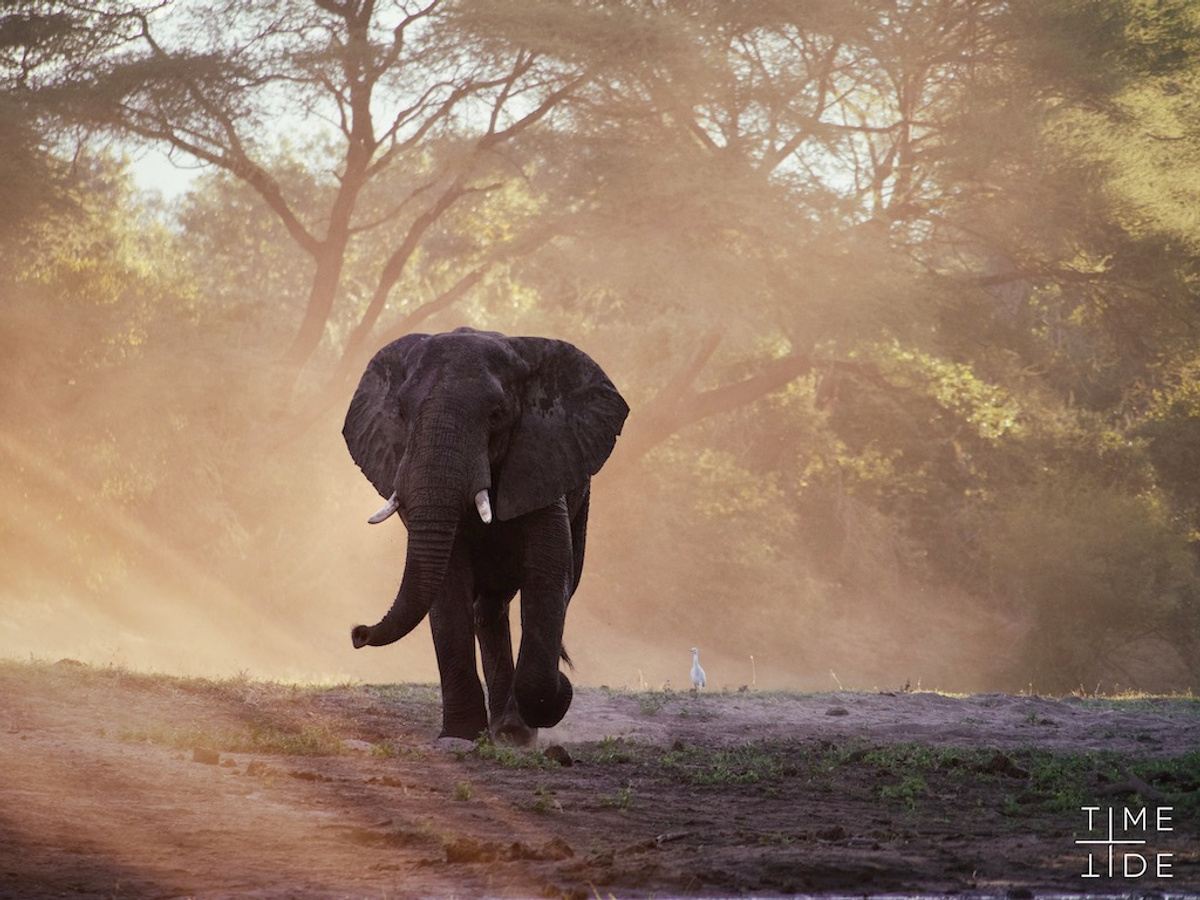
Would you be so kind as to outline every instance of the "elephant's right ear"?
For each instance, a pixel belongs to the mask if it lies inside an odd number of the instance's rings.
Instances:
[[[351,401],[345,420],[342,433],[352,458],[382,497],[392,496],[398,466],[403,453],[406,434],[400,415],[400,389],[407,376],[410,356],[430,337],[424,334],[411,334],[392,342],[377,352],[368,364]]]

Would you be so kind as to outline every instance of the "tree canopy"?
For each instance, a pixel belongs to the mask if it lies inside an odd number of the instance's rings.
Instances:
[[[575,652],[597,681],[670,677],[660,655],[701,643],[739,680],[753,655],[779,684],[820,685],[831,668],[862,684],[920,682],[954,688],[1189,687],[1200,670],[1200,592],[1195,551],[1200,511],[1193,461],[1200,459],[1196,193],[1200,11],[1184,0],[746,0],[273,0],[268,3],[18,0],[0,8],[2,193],[12,213],[1,234],[6,423],[8,593],[27,605],[57,583],[121,620],[119,596],[132,581],[202,611],[186,573],[268,621],[290,608],[288,640],[354,617],[335,602],[354,569],[393,567],[398,559],[349,536],[329,540],[328,521],[359,521],[337,423],[365,359],[394,336],[466,325],[565,337],[599,359],[634,409],[599,488],[580,607],[588,630],[630,648],[615,661]],[[149,147],[197,171],[185,194],[155,198],[135,182],[129,157]],[[45,512],[66,503],[86,508],[64,544],[54,540]]]

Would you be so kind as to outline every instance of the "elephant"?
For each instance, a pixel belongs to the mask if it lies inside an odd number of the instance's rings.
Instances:
[[[565,613],[582,575],[591,479],[611,454],[630,408],[613,384],[592,358],[565,341],[460,328],[448,334],[409,334],[384,346],[369,362],[349,405],[342,433],[353,460],[387,503],[368,521],[378,523],[397,513],[409,532],[403,574],[395,601],[377,625],[356,625],[350,634],[354,648],[388,645],[402,638],[429,615],[441,683],[442,736],[475,740],[484,732],[522,746],[535,742],[538,729],[557,725],[569,708],[574,690],[558,662],[572,663],[563,646]],[[514,666],[508,607],[519,590],[521,638]],[[477,640],[487,689],[486,705],[476,666]]]

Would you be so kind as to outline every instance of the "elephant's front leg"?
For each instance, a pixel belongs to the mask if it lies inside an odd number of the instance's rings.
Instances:
[[[573,559],[571,531],[566,501],[560,498],[556,503],[529,514],[526,518],[521,559],[521,621],[522,635],[514,679],[514,694],[521,717],[530,728],[552,727],[562,719],[571,703],[573,692],[569,679],[558,669],[562,648],[565,614],[572,587]]]
[[[495,737],[508,739],[519,746],[531,745],[536,738],[536,730],[528,727],[521,718],[513,694],[514,669],[509,618],[509,604],[516,591],[481,592],[476,596],[475,613],[476,634],[480,647],[487,690],[491,734]]]
[[[483,691],[477,675],[473,617],[474,582],[465,545],[460,537],[454,546],[442,592],[430,609],[430,620],[440,675],[443,711],[443,725],[440,737],[453,737],[474,740],[489,727]]]

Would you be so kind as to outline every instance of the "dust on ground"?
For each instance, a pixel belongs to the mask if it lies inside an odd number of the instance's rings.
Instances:
[[[1200,891],[1200,702],[1187,698],[1110,701],[985,695],[959,698],[927,693],[722,694],[579,692],[564,723],[540,736],[541,753],[433,740],[441,719],[436,687],[420,686],[299,687],[239,679],[214,683],[63,663],[0,663],[0,897],[242,898],[601,897],[939,893],[1020,897],[1070,893],[1116,894],[1154,889],[1173,896]],[[1148,810],[1148,873],[1137,879],[1107,878],[1105,854],[1074,841],[1091,837],[1081,805]],[[1083,880],[1089,863],[1106,877]],[[1161,808],[1172,831],[1156,830]]]

